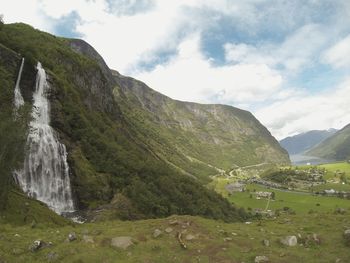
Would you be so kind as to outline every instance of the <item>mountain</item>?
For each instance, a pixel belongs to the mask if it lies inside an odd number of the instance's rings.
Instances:
[[[280,142],[280,144],[283,148],[287,150],[290,155],[303,153],[315,146],[334,134],[338,130],[334,129],[330,129],[328,130],[313,130],[282,139]]]
[[[266,162],[281,163],[289,163],[288,155],[266,129],[248,112],[224,105],[205,105],[175,101],[152,90],[139,81],[123,76],[109,69],[101,57],[92,47],[82,40],[61,38],[36,30],[26,24],[11,24],[0,27],[0,90],[1,120],[0,124],[1,140],[0,182],[2,193],[18,191],[18,187],[11,178],[13,169],[20,169],[26,156],[25,138],[34,129],[25,129],[26,124],[33,122],[32,97],[39,92],[38,87],[46,89],[38,95],[47,97],[49,105],[50,125],[60,148],[59,153],[66,159],[69,166],[70,187],[76,209],[86,209],[111,210],[114,217],[130,219],[160,217],[172,214],[188,214],[226,220],[241,220],[246,214],[203,185],[210,180],[208,176],[229,169],[233,164],[244,165]],[[25,104],[13,117],[13,91],[23,56],[25,59],[20,87]],[[11,206],[11,194],[1,200],[6,210]],[[50,165],[52,161],[47,161],[48,155],[41,153],[40,158]],[[37,171],[42,172],[42,164],[34,163]],[[37,61],[42,62],[38,68]],[[3,162],[5,156],[8,162]]]
[[[191,174],[200,179],[208,180],[210,175],[214,175],[223,170],[227,171],[234,165],[243,166],[265,162],[270,163],[289,163],[288,154],[283,150],[265,127],[249,112],[225,105],[209,105],[173,100],[153,90],[138,80],[115,73],[114,75],[119,88],[115,89],[115,95],[119,105],[136,128],[147,141],[148,146],[153,149],[155,154],[172,165],[187,174]]]
[[[350,124],[345,126],[345,127],[338,131],[318,145],[306,152],[308,153],[306,154],[319,157],[327,159],[342,160],[348,160],[350,157]]]

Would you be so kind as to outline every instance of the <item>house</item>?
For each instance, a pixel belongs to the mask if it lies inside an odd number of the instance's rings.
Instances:
[[[256,195],[256,199],[267,198],[271,198],[272,194],[271,192],[266,192],[260,191],[255,193]]]
[[[231,193],[238,192],[243,192],[245,189],[245,184],[240,183],[238,182],[234,182],[236,183],[231,183],[227,185],[226,184],[226,189],[229,193],[233,194]]]

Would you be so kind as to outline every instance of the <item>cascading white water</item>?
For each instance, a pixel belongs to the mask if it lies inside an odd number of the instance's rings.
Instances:
[[[15,110],[18,110],[23,104],[24,106],[24,100],[23,98],[19,87],[22,73],[24,62],[24,58],[22,58],[21,64],[18,75],[15,87],[14,94],[14,100]]]
[[[21,187],[28,195],[45,203],[57,213],[61,214],[67,212],[73,212],[74,210],[69,173],[69,167],[67,161],[67,152],[64,144],[60,143],[56,134],[50,125],[50,121],[49,102],[46,96],[49,88],[46,78],[46,73],[39,61],[37,67],[37,73],[35,91],[33,95],[34,102],[32,113],[32,120],[30,123],[30,129],[27,140],[27,153],[25,158],[23,170],[15,172],[16,179]]]

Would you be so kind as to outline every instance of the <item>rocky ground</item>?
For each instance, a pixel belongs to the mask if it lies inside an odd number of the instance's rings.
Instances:
[[[291,215],[283,215],[279,217],[258,221],[226,224],[219,221],[209,220],[197,217],[181,216],[173,216],[169,218],[130,222],[122,221],[113,221],[56,227],[51,227],[40,224],[17,227],[9,225],[0,225],[0,262],[150,262],[220,262],[224,263],[251,262],[350,262],[350,217],[346,214],[313,214],[305,216]]]

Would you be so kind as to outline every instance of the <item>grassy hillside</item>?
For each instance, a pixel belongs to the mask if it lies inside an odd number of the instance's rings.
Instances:
[[[343,128],[314,148],[307,152],[308,155],[322,157],[322,158],[338,160],[346,160],[350,158],[350,125],[348,125]]]
[[[9,24],[2,27],[0,31],[0,46],[14,55],[7,57],[1,56],[0,65],[2,89],[6,91],[1,104],[1,112],[8,112],[1,122],[1,128],[5,130],[4,119],[13,122],[11,118],[14,86],[21,55],[26,58],[23,83],[21,83],[21,90],[30,108],[31,97],[35,75],[34,65],[40,61],[48,74],[51,87],[50,93],[52,126],[58,131],[61,140],[67,147],[74,195],[79,208],[96,208],[102,205],[109,204],[115,218],[134,219],[138,218],[167,216],[171,214],[188,214],[228,220],[241,220],[244,215],[216,193],[205,188],[195,180],[180,173],[155,155],[139,137],[135,128],[131,125],[113,97],[114,81],[97,60],[85,55],[72,48],[70,40],[56,37],[34,29],[26,24]],[[11,172],[21,161],[16,156],[15,161],[6,163],[9,167],[1,169],[2,182],[11,181]],[[12,133],[1,133],[1,140],[19,141],[16,134],[19,129]],[[18,148],[20,153],[24,151],[23,143]],[[24,141],[26,132],[21,132]],[[15,155],[4,153],[9,158]],[[6,204],[10,204],[14,201],[9,199]]]
[[[207,175],[219,174],[221,169],[227,171],[234,165],[244,166],[261,163],[289,163],[288,154],[280,146],[265,127],[250,113],[230,106],[222,105],[207,105],[173,100],[151,89],[141,82],[131,78],[122,76],[115,72],[115,77],[120,88],[115,88],[115,97],[122,110],[127,114],[128,118],[136,128],[156,155],[171,162],[175,166],[180,168],[186,172],[205,180]]]
[[[350,225],[349,215],[336,215],[332,213],[316,213],[311,215],[283,215],[277,218],[249,224],[239,223],[227,224],[197,217],[179,216],[163,219],[157,219],[132,222],[122,222],[118,221],[60,227],[48,227],[39,224],[34,228],[27,226],[13,228],[9,225],[0,225],[0,260],[8,262],[133,262],[151,262],[155,263],[172,262],[214,262],[218,263],[253,262],[256,256],[267,256],[271,262],[287,263],[292,262],[326,263],[333,262],[350,262],[349,247],[346,246],[342,236],[343,230]],[[122,236],[129,237],[133,244],[124,250],[113,246],[111,239]],[[294,247],[286,247],[278,241],[288,235],[298,236],[298,245]],[[28,250],[35,240],[41,240],[50,245],[42,248],[35,252]],[[77,239],[71,242],[67,242],[68,234],[73,232],[77,235]],[[179,232],[187,249],[181,246],[177,237]],[[163,231],[159,237],[153,237],[155,229]],[[263,245],[263,240],[269,241],[269,246]]]

